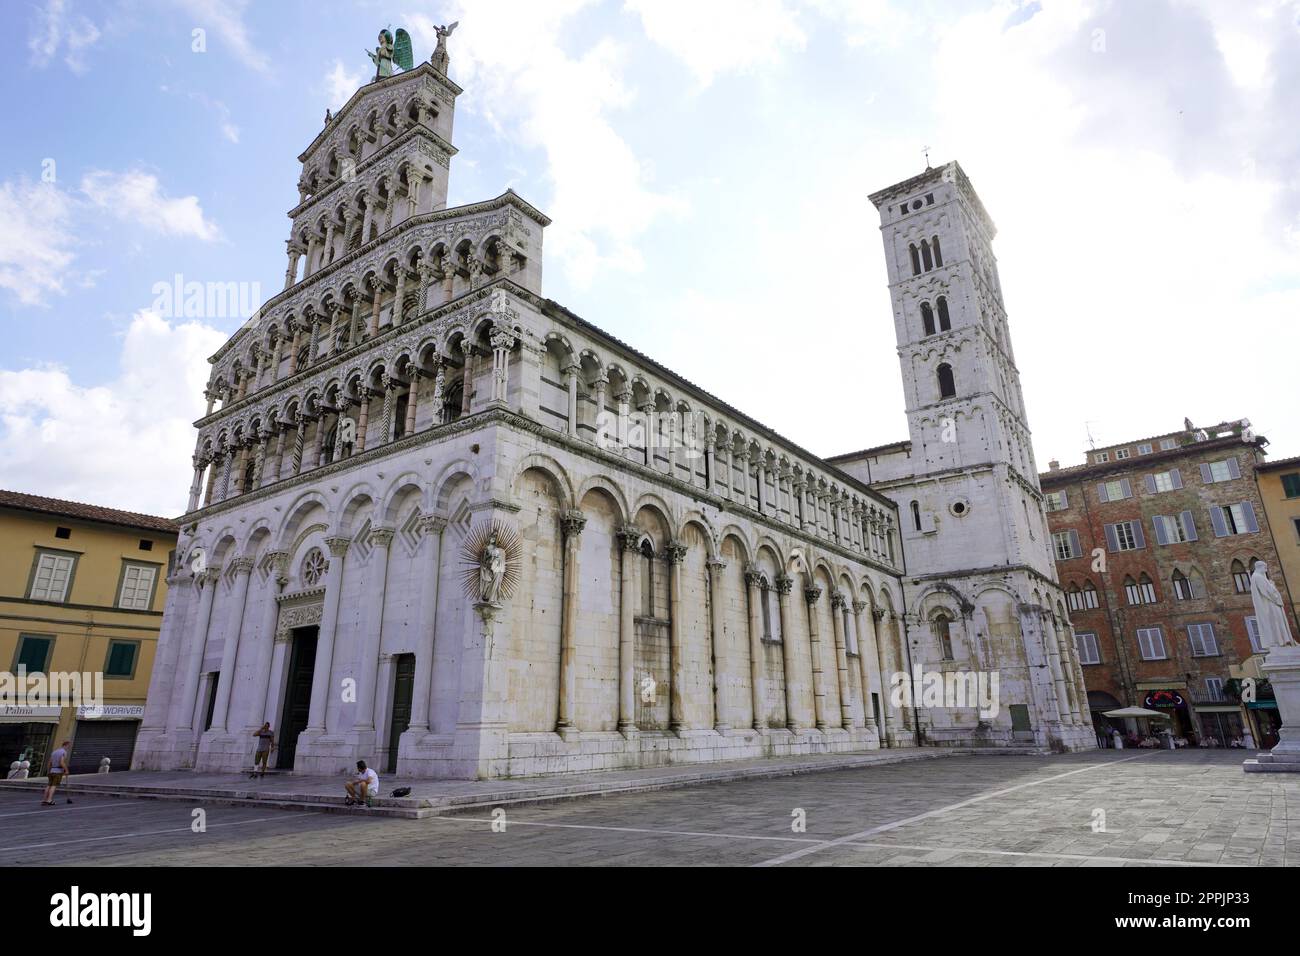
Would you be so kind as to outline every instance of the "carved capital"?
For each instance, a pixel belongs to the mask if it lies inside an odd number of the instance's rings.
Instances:
[[[831,593],[830,597],[832,608],[836,610],[843,610],[846,606],[846,599],[842,592],[838,591],[835,591]]]
[[[805,600],[810,606],[816,604],[822,593],[822,588],[813,586],[805,588],[804,592]]]
[[[563,535],[566,539],[580,535],[588,519],[582,511],[575,509],[563,512],[560,517],[560,522]]]
[[[230,564],[234,573],[247,575],[251,572],[255,565],[255,559],[251,557],[242,556],[234,559]]]
[[[345,556],[351,544],[351,539],[344,537],[329,537],[324,540],[332,556],[341,558]]]
[[[852,604],[853,609],[856,614],[859,614],[869,606],[867,602],[863,601],[855,601]]]
[[[433,515],[422,515],[418,520],[417,524],[422,533],[440,534],[444,531],[448,524],[447,519],[441,516]]]
[[[718,559],[710,559],[705,563],[708,570],[715,573],[719,573],[724,570],[728,566],[726,562]]]
[[[780,595],[789,595],[792,590],[794,579],[786,574],[778,574],[775,580],[775,586]]]
[[[618,539],[623,550],[630,552],[635,552],[639,550],[639,544],[644,532],[633,524],[621,527],[617,533]]]
[[[664,550],[664,558],[667,563],[672,564],[680,564],[684,559],[688,549],[685,546],[675,542],[667,544]]]
[[[380,547],[387,549],[390,545],[395,533],[392,528],[372,528],[369,534],[368,539],[373,546]]]
[[[749,587],[756,587],[761,583],[762,573],[760,568],[752,564],[747,564],[743,570],[743,577]]]

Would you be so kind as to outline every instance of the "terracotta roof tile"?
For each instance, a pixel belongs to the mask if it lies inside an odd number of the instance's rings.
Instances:
[[[179,524],[171,519],[131,512],[94,505],[0,489],[0,506],[20,510],[174,534],[179,534]]]

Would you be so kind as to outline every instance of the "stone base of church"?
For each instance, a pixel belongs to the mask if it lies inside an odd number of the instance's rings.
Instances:
[[[195,768],[196,748],[192,734],[181,735],[155,730],[142,730],[138,734],[130,768],[134,770],[151,770],[166,771]]]
[[[834,727],[826,730],[750,729],[663,731],[607,732],[583,732],[566,739],[555,733],[516,733],[510,735],[507,777],[521,777],[720,762],[767,757],[864,752],[881,748],[878,734],[860,727],[849,730]]]
[[[248,772],[253,765],[256,742],[251,729],[246,734],[227,731],[206,731],[200,739],[194,765],[197,770],[214,771]]]
[[[1093,728],[1089,725],[1059,725],[1033,731],[1019,732],[996,726],[932,728],[925,728],[925,745],[938,747],[987,748],[991,749],[1035,747],[1054,752],[1073,752],[1096,749],[1098,745]]]

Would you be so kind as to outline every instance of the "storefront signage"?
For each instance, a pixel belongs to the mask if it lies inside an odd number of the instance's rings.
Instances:
[[[1148,693],[1145,699],[1145,706],[1149,708],[1179,708],[1185,706],[1185,702],[1180,694],[1172,690],[1156,690]]]
[[[129,719],[143,719],[145,707],[141,705],[119,705],[105,704],[97,707],[85,706],[78,707],[77,714],[77,719],[112,719],[116,720]]]

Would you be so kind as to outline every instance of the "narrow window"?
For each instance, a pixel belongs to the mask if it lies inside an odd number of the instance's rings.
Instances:
[[[924,332],[926,336],[934,335],[936,330],[932,308],[928,302],[923,302],[920,307],[923,324]]]
[[[937,306],[939,321],[939,327],[940,331],[947,331],[951,328],[947,301],[945,296],[940,296],[937,300]]]
[[[941,398],[954,397],[956,393],[955,383],[953,371],[950,365],[944,363],[939,366],[937,370],[938,380]]]
[[[932,244],[935,263],[936,267],[942,267],[943,263],[942,258],[939,238],[935,235],[932,239]]]
[[[914,530],[918,531],[922,531],[919,503],[913,500],[910,505],[914,526]]]
[[[940,613],[933,619],[932,627],[940,649],[943,660],[953,660],[953,654],[950,630],[950,619],[944,614]]]
[[[652,546],[648,540],[643,542],[641,546],[642,562],[642,593],[643,615],[647,617],[654,617],[654,552]]]
[[[922,240],[920,248],[924,270],[928,272],[933,268],[933,262],[929,242]]]
[[[921,268],[918,250],[915,244],[910,244],[909,246],[913,275],[921,274]]]

